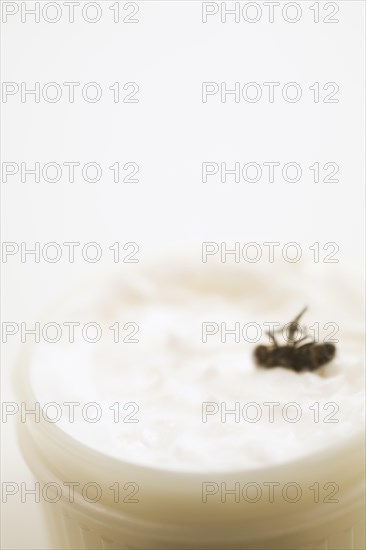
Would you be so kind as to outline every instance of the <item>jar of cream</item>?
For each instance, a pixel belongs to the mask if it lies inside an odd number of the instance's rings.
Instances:
[[[24,353],[14,380],[20,400],[28,410],[38,408],[37,415],[23,415],[19,422],[19,440],[25,459],[38,481],[55,548],[138,549],[343,549],[364,549],[364,429],[362,310],[354,281],[337,272],[336,267],[294,265],[272,272],[253,266],[224,265],[192,267],[182,262],[137,270],[133,276],[121,276],[120,280],[105,278],[81,289],[49,312],[46,320],[67,328],[67,334],[42,339]],[[305,304],[309,307],[302,322],[319,342],[338,340],[336,358],[320,368],[299,373],[287,368],[258,368],[253,360],[253,351],[258,344],[270,345],[266,332],[292,320]],[[283,345],[287,333],[277,336]]]

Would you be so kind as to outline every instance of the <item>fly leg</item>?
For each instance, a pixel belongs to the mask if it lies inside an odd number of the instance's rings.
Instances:
[[[274,335],[275,334],[272,334],[268,331],[266,331],[265,334],[267,334],[271,342],[273,343],[274,347],[278,347],[278,343]]]
[[[299,325],[299,323],[298,323],[300,319],[307,309],[307,307],[305,307],[293,321],[289,324],[288,331],[288,341],[289,345],[295,346],[299,341],[295,341],[295,335],[298,329]],[[304,339],[300,339],[300,341],[302,340]]]

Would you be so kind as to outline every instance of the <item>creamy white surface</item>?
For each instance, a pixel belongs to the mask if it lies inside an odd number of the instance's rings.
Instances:
[[[362,330],[362,312],[355,282],[340,276],[334,267],[315,266],[304,268],[298,265],[270,271],[255,266],[245,267],[225,265],[214,267],[204,265],[196,269],[164,267],[110,284],[109,280],[94,289],[85,290],[55,311],[52,319],[60,323],[66,320],[85,322],[97,321],[104,330],[102,339],[96,344],[85,343],[78,338],[75,343],[35,344],[31,360],[31,378],[36,399],[42,403],[76,401],[82,404],[93,401],[99,403],[103,411],[102,419],[95,424],[86,422],[77,412],[75,423],[69,423],[67,413],[63,414],[60,426],[68,433],[85,444],[122,459],[171,469],[209,470],[256,467],[287,461],[322,448],[352,433],[362,425],[364,376]],[[231,336],[222,344],[219,335],[208,337],[207,344],[201,341],[202,322],[225,322],[230,326],[239,323],[274,321],[284,324],[300,311],[304,304],[310,306],[302,324],[337,322],[340,326],[336,360],[314,372],[296,373],[284,368],[260,369],[254,365],[252,354],[256,345],[243,341],[237,344]],[[262,418],[255,424],[241,418],[238,424],[230,414],[223,423],[219,413],[202,423],[202,402],[226,403],[228,409],[254,401],[262,407]],[[113,343],[113,335],[109,328],[116,320],[123,324],[132,320],[140,326],[139,343]],[[122,406],[128,402],[137,402],[139,423],[114,423],[110,406],[115,402]],[[298,403],[302,411],[302,418],[296,423],[285,421],[282,415],[283,406],[291,402]],[[322,410],[327,402],[337,402],[340,410],[333,416],[340,422],[327,424],[322,421],[333,409]],[[278,402],[273,423],[269,423],[269,414],[264,402]],[[309,408],[316,402],[320,403],[320,422],[314,423],[314,412]],[[263,334],[262,343],[268,343]]]

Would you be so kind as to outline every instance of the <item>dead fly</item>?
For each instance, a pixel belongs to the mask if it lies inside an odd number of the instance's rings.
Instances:
[[[321,344],[317,343],[313,340],[309,342],[303,343],[311,336],[307,335],[296,341],[295,336],[299,326],[298,322],[307,308],[304,309],[288,326],[288,337],[286,345],[279,345],[274,335],[268,332],[266,333],[269,337],[272,343],[270,346],[258,345],[254,351],[254,357],[257,365],[269,368],[280,366],[292,369],[298,372],[307,370],[312,371],[329,362],[334,358],[336,351],[335,345],[328,343]]]

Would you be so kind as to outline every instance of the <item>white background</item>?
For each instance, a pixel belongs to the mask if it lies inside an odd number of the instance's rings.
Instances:
[[[2,162],[99,162],[106,176],[96,184],[77,179],[75,183],[21,182],[18,174],[2,184],[2,240],[28,243],[57,241],[100,242],[105,252],[113,242],[136,241],[140,247],[140,262],[148,258],[169,262],[170,254],[186,253],[199,264],[202,241],[233,242],[297,241],[306,250],[313,242],[337,242],[340,248],[338,259],[359,269],[363,258],[364,120],[364,3],[360,1],[339,1],[338,24],[313,23],[312,2],[299,1],[303,15],[298,23],[286,23],[281,15],[282,3],[273,23],[268,23],[268,10],[259,2],[264,14],[258,23],[235,23],[232,16],[223,24],[218,13],[203,24],[201,2],[139,2],[138,24],[113,23],[112,2],[102,2],[103,17],[96,25],[85,22],[77,9],[74,24],[68,23],[65,7],[60,23],[21,21],[19,12],[2,25],[2,81],[27,82],[31,88],[34,82],[100,82],[104,97],[97,104],[83,102],[78,91],[74,105],[63,98],[59,103],[36,102],[31,98],[22,104],[19,93],[2,103],[3,129]],[[47,304],[75,283],[104,269],[122,272],[130,266],[114,264],[108,252],[97,265],[81,261],[36,264],[30,257],[25,264],[16,255],[3,264],[3,321],[36,321]],[[201,182],[201,162],[298,162],[305,171],[301,182],[289,183],[279,178],[275,182],[235,183],[230,176],[226,184],[212,178],[206,183]],[[3,548],[48,548],[37,506],[12,498],[2,507]],[[201,86],[204,81],[232,84],[254,82],[261,84],[265,95],[258,103],[220,101],[218,94],[201,103]],[[3,481],[25,482],[30,477],[17,449],[11,422],[3,425]],[[13,400],[9,376],[21,346],[16,338],[3,348],[2,378],[5,385],[3,400]],[[136,162],[140,165],[139,184],[113,183],[109,166],[115,162]],[[139,104],[113,103],[109,86],[118,81],[139,83]],[[340,166],[339,183],[314,183],[308,167],[316,162],[335,162]],[[314,103],[311,84],[333,82],[339,84],[338,103]],[[280,91],[284,83],[296,81],[302,86],[303,96],[297,104],[283,101]],[[263,82],[279,81],[274,103],[269,104]],[[319,4],[321,20],[326,14],[323,2]]]

